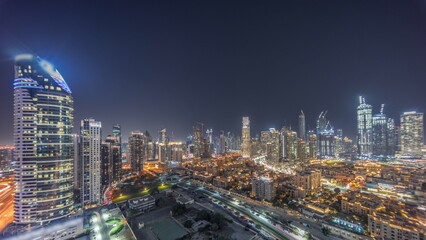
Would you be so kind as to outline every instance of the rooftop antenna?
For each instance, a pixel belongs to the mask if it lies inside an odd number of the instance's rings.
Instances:
[[[362,104],[362,98],[363,100],[362,96],[359,96],[359,103]]]

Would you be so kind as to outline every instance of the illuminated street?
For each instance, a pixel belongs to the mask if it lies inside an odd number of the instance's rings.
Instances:
[[[14,193],[13,192],[13,180],[12,180],[5,178],[1,178],[0,185],[0,231],[8,224],[12,222],[13,220],[14,207],[13,200]]]

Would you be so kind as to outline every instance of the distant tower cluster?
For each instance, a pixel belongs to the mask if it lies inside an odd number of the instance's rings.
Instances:
[[[242,140],[241,151],[243,156],[246,157],[250,157],[251,151],[251,145],[250,126],[250,122],[249,117],[243,117],[242,122]]]

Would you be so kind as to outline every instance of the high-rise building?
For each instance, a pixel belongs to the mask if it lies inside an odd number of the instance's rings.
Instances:
[[[321,112],[317,120],[317,124],[316,128],[317,134],[318,134],[326,130],[327,124],[327,120],[325,116],[326,116],[327,112],[328,111],[322,112]]]
[[[360,96],[359,98],[359,102],[360,104],[357,108],[357,118],[358,142],[358,150],[360,155],[371,155],[372,153],[372,106],[365,103],[365,99],[364,98]]]
[[[324,158],[331,157],[335,157],[335,141],[334,130],[332,129],[328,129],[321,132],[319,133],[317,137],[318,137],[318,151],[319,157]]]
[[[386,155],[387,149],[387,136],[388,138],[387,130],[387,126],[388,120],[385,114],[381,113],[382,114],[375,114],[372,119],[372,154],[376,156],[382,156]]]
[[[307,135],[308,137],[308,154],[309,158],[316,158],[317,156],[318,143],[317,140],[317,134],[313,131],[309,131]]]
[[[387,136],[386,151],[386,155],[389,156],[394,156],[396,151],[396,144],[397,144],[395,128],[395,122],[393,118],[388,118],[387,121]]]
[[[228,139],[225,135],[224,131],[221,131],[219,136],[216,142],[217,142],[216,147],[216,153],[220,155],[223,154],[227,153],[229,148],[229,144]]]
[[[341,129],[337,129],[335,139],[335,155],[338,156],[344,152],[343,135],[343,130]]]
[[[379,114],[375,114],[372,119],[372,153],[374,156],[385,157],[392,157],[395,152],[395,131],[394,120],[390,118],[387,118],[383,112],[384,104],[382,104],[381,109]]]
[[[122,144],[120,143],[122,142],[121,135],[122,131],[121,130],[121,125],[119,124],[114,124],[113,127],[112,132],[114,137],[117,139],[118,143]]]
[[[211,146],[208,139],[206,139],[203,135],[203,123],[197,123],[197,125],[193,127],[193,136],[192,140],[193,140],[194,147],[193,151],[194,157],[197,157],[206,158],[211,156]]]
[[[264,200],[271,201],[275,198],[276,192],[275,185],[274,187],[274,182],[269,178],[263,177],[259,177],[261,178],[256,178],[252,180],[252,196],[259,199]]]
[[[401,130],[401,156],[408,158],[422,158],[422,148],[424,144],[424,138],[423,113],[413,111],[411,112],[405,112],[400,116]]]
[[[167,144],[169,142],[169,138],[168,138],[166,129],[165,128],[161,130],[160,129],[159,136],[159,140],[158,142],[163,144]]]
[[[297,157],[297,144],[298,140],[297,133],[288,128],[284,127],[281,131],[282,143],[282,156],[285,161],[292,161],[296,159]]]
[[[298,128],[298,134],[299,138],[304,139],[306,139],[306,133],[305,120],[305,116],[303,111],[302,109],[300,115],[299,113]]]
[[[281,137],[281,133],[272,127],[269,131],[269,134],[267,138],[266,137],[265,139],[266,135],[263,131],[262,134],[261,145],[265,145],[265,150],[264,154],[266,154],[266,159],[271,163],[277,163],[281,161],[282,159]]]
[[[15,173],[14,222],[18,224],[44,224],[54,220],[69,216],[73,208],[73,142],[72,138],[73,118],[73,100],[69,87],[57,69],[50,63],[38,57],[26,54],[15,57],[14,104],[14,149]]]
[[[119,180],[122,174],[121,147],[118,136],[108,136],[104,142],[102,142],[101,149],[101,181],[103,189],[104,190],[114,182]]]
[[[251,149],[251,145],[250,126],[250,122],[249,117],[243,117],[242,122],[242,138],[241,151],[243,156],[246,157],[250,157]]]
[[[14,148],[11,146],[0,146],[0,170],[7,170],[11,169],[12,165],[13,157],[13,152]]]
[[[132,172],[137,173],[141,173],[143,169],[143,165],[145,160],[145,154],[146,156],[145,149],[145,144],[146,142],[145,137],[143,133],[139,131],[132,131],[130,135],[128,143],[129,150],[128,157],[130,157],[131,167]]]
[[[82,203],[84,208],[90,208],[99,205],[101,200],[101,126],[102,126],[100,121],[96,121],[93,119],[85,119],[81,121],[80,137],[81,135],[81,154],[80,154],[82,166],[82,178],[81,197]]]

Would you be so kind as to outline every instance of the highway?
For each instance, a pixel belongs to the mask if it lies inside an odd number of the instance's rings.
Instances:
[[[231,198],[223,194],[217,193],[200,186],[192,190],[202,193],[214,201],[212,202],[228,209],[228,211],[238,215],[239,217],[243,218],[247,218],[245,222],[252,224],[252,227],[256,225],[261,226],[261,229],[257,228],[257,229],[266,233],[262,235],[270,235],[272,239],[283,239],[300,240],[305,238],[296,235],[288,231],[284,230],[286,227],[281,225],[278,221],[275,221],[271,218],[263,215],[259,213],[254,210],[250,210]]]
[[[249,207],[258,213],[260,213],[258,217],[256,213],[254,217],[257,218],[261,217],[263,221],[270,225],[278,231],[282,231],[283,228],[279,225],[273,225],[269,220],[262,216],[262,213],[267,213],[269,214],[268,218],[272,218],[274,223],[278,223],[282,220],[287,221],[291,221],[291,225],[297,228],[299,231],[309,233],[317,239],[325,240],[330,238],[324,236],[321,230],[322,226],[321,222],[318,222],[310,218],[306,217],[299,213],[295,211],[287,209],[277,208],[264,203],[246,197],[240,196],[232,195],[232,198],[228,197],[229,191],[215,187],[213,185],[200,182],[196,181],[191,181],[199,186],[207,186],[217,191],[215,192],[209,191],[212,194],[216,193],[215,197],[216,196],[220,196],[223,198],[228,198],[226,201],[236,204],[239,202],[231,200],[233,198],[239,200],[245,203],[244,205]],[[287,239],[291,239],[300,238],[300,236],[284,231],[286,233],[283,233]],[[248,208],[242,206],[236,206],[244,209],[243,210]],[[208,191],[205,187],[203,191]],[[219,191],[223,194],[218,195]]]
[[[4,229],[7,225],[13,221],[14,209],[14,199],[13,182],[12,180],[8,181],[4,180],[0,182],[0,231]]]

